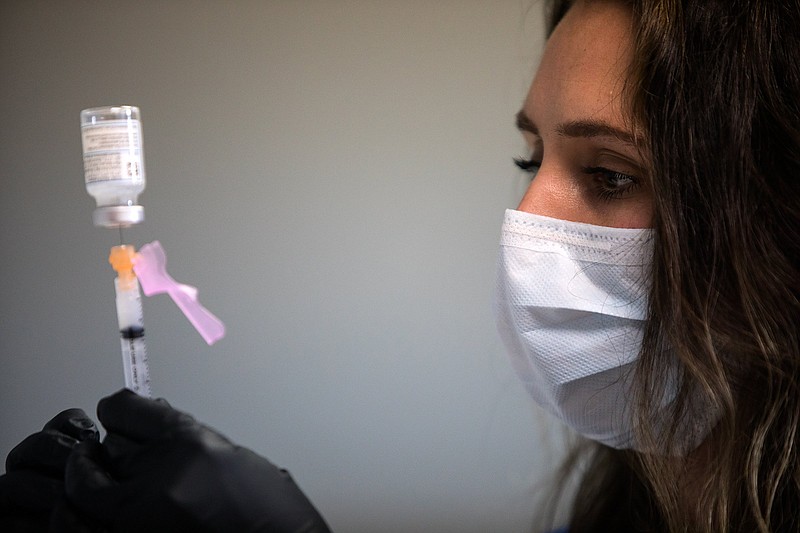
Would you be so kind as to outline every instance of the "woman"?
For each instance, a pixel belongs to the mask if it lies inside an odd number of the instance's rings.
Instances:
[[[518,209],[505,214],[499,273],[498,325],[516,366],[537,401],[588,439],[588,466],[580,485],[568,531],[797,531],[800,471],[796,446],[800,413],[798,384],[800,304],[800,132],[799,7],[796,2],[667,0],[657,1],[579,0],[552,4],[551,33],[539,70],[516,122],[531,145],[531,157],[517,162],[535,175]],[[65,411],[9,454],[7,475],[0,479],[0,508],[13,523],[80,529],[326,531],[327,525],[286,473],[165,404],[123,391],[99,402],[98,417],[109,433],[101,446],[91,421],[80,411]],[[587,461],[578,451],[564,468],[567,474]]]
[[[652,257],[641,346],[629,369],[603,384],[622,393],[613,413],[632,426],[633,440],[622,443],[619,425],[600,429],[569,418],[571,406],[545,405],[592,439],[611,445],[595,447],[577,496],[570,531],[800,531],[800,461],[797,444],[800,413],[800,300],[800,40],[795,29],[800,21],[798,2],[644,0],[628,2],[588,1],[554,3],[548,47],[518,123],[533,143],[533,157],[519,166],[538,170],[520,210],[603,226],[652,228]],[[586,121],[604,122],[621,131],[607,130],[609,141],[586,127],[577,141],[563,123]],[[592,201],[591,189],[607,203]]]

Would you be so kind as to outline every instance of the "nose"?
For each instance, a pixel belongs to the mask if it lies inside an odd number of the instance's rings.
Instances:
[[[583,221],[580,206],[578,191],[561,169],[555,166],[544,162],[533,178],[526,192],[518,205],[517,210],[539,215],[574,221]],[[583,213],[583,217],[589,214]]]

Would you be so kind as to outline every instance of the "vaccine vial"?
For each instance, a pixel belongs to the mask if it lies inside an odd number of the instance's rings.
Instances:
[[[144,208],[137,204],[138,196],[144,189],[146,184],[140,113],[138,107],[123,105],[84,109],[80,114],[86,191],[96,200],[97,207],[93,214],[94,226],[114,228],[138,224],[144,220]]]

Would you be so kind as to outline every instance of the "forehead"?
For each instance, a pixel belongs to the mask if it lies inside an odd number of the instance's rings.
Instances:
[[[623,108],[622,94],[632,56],[631,14],[621,2],[605,0],[577,1],[569,10],[549,38],[539,67],[525,105],[525,113],[542,129],[547,123],[574,120],[594,119],[606,121],[619,127],[623,127]]]

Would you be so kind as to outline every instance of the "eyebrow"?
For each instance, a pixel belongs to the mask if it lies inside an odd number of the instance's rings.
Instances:
[[[604,121],[592,120],[576,120],[559,124],[556,129],[557,134],[568,137],[582,137],[586,138],[601,137],[610,137],[631,145],[636,145],[634,135],[630,132],[616,127]],[[525,132],[529,132],[539,136],[538,128],[528,116],[521,109],[516,116],[516,125],[519,130]]]

